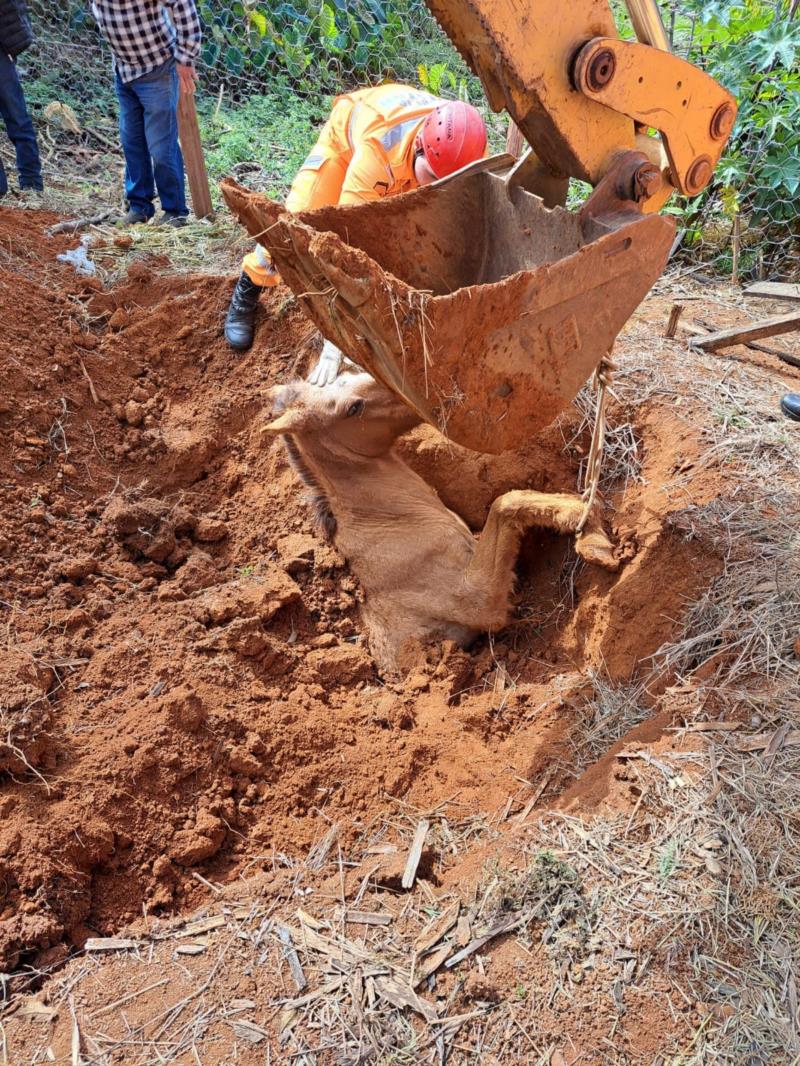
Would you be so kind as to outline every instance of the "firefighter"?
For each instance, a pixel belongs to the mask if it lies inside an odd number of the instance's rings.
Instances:
[[[316,143],[294,179],[285,206],[291,213],[312,210],[326,206],[361,204],[408,191],[450,174],[485,155],[487,143],[486,126],[475,107],[460,101],[445,102],[422,90],[399,84],[387,84],[339,96]],[[244,258],[225,323],[225,338],[234,349],[245,350],[253,343],[255,311],[261,291],[281,281],[265,250],[258,245]],[[326,340],[320,360],[308,379],[316,384],[325,385],[337,377],[342,357],[338,349]]]

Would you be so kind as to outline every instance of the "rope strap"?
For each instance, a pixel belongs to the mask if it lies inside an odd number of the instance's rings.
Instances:
[[[576,535],[581,535],[596,500],[601,475],[606,426],[606,411],[607,397],[613,373],[616,368],[609,355],[600,362],[593,377],[592,386],[597,393],[596,411],[584,482],[583,498],[584,508],[576,530]]]

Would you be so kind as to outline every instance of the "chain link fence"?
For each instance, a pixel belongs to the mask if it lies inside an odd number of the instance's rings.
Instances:
[[[439,96],[465,98],[485,111],[493,150],[504,148],[508,119],[487,111],[481,87],[420,0],[298,0],[266,4],[251,0],[199,0],[203,37],[197,107],[212,192],[225,174],[276,198],[284,195],[338,92],[388,79],[421,84]],[[677,218],[681,241],[675,255],[688,266],[741,280],[800,280],[800,73],[800,19],[795,2],[673,0],[662,7],[674,50],[717,77],[740,98],[740,119],[710,189],[692,201],[675,198],[668,208]],[[24,88],[39,134],[47,184],[99,208],[121,202],[123,164],[116,124],[117,111],[110,57],[91,16],[88,0],[29,0],[37,43],[18,60]],[[0,134],[0,152],[13,175],[11,146]],[[622,35],[631,35],[623,10],[618,12]],[[586,194],[575,187],[570,204]]]

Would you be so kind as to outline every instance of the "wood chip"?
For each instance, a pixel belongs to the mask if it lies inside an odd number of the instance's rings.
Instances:
[[[176,938],[183,938],[195,936],[221,927],[227,924],[228,919],[225,915],[219,914],[203,919],[197,920],[190,922],[182,929],[172,934]]]
[[[438,1020],[438,1016],[432,1006],[418,996],[411,987],[391,978],[377,976],[374,980],[377,993],[395,1006],[401,1008],[406,1007],[412,1009],[430,1023]]]
[[[455,930],[454,937],[455,942],[458,946],[463,947],[467,945],[471,939],[471,931],[470,924],[466,916],[462,915],[458,920]]]
[[[365,849],[364,855],[380,855],[397,854],[399,850],[397,846],[392,844],[379,844],[377,845],[373,845]]]
[[[340,989],[345,982],[345,977],[336,977],[326,983],[315,990],[308,993],[300,997],[288,1001],[284,1004],[286,1010],[291,1011],[299,1010],[320,998],[327,996]]]
[[[136,940],[123,938],[107,937],[109,938],[91,938],[87,939],[84,945],[85,952],[125,950],[132,949],[141,946],[141,942]]]
[[[450,969],[473,954],[494,938],[514,930],[531,920],[539,906],[538,904],[534,911],[513,919],[509,918],[499,922],[486,933],[472,941],[460,951],[446,962],[446,968]]]
[[[230,1001],[227,1008],[229,1012],[235,1012],[243,1010],[251,1010],[256,1008],[257,1004],[254,1000],[247,998],[237,998]]]
[[[295,914],[302,925],[318,931],[328,927],[326,925],[301,908],[297,908]]]
[[[289,929],[280,923],[276,923],[276,930],[279,938],[285,946],[285,950],[284,954],[289,966],[294,981],[298,990],[301,991],[307,986],[307,981],[301,964]]]
[[[436,945],[449,931],[455,925],[458,918],[461,902],[457,900],[452,903],[438,916],[430,921],[423,929],[414,942],[414,950],[418,955],[422,955]]]
[[[356,924],[372,926],[385,926],[391,924],[394,916],[384,913],[368,912],[353,910],[340,910],[336,912],[338,917],[349,924]]]
[[[52,1021],[58,1014],[58,1010],[35,999],[30,999],[22,1004],[18,1009],[16,1013],[18,1017],[28,1017],[43,1021]]]
[[[440,968],[453,953],[455,949],[454,945],[446,943],[424,958],[420,964],[415,970],[413,981],[414,988],[418,987]]]
[[[295,937],[307,947],[329,957],[347,963],[373,962],[373,958],[369,952],[344,937],[329,938],[321,935],[307,926],[303,926],[301,930],[289,930]]]
[[[742,737],[735,744],[736,749],[741,752],[752,752],[762,750],[766,751],[775,740],[778,730]],[[800,745],[800,729],[790,729],[782,736],[781,746],[795,746]]]
[[[253,1023],[245,1020],[230,1020],[229,1018],[228,1023],[234,1031],[237,1037],[246,1041],[251,1044],[258,1044],[267,1039],[269,1035],[268,1031]]]
[[[690,724],[685,727],[687,732],[733,731],[742,728],[742,722],[716,721],[706,721]]]
[[[796,311],[785,315],[777,316],[722,330],[692,340],[692,346],[709,352],[766,337],[774,336],[800,330],[800,312]]]
[[[417,825],[405,869],[402,878],[402,887],[407,890],[413,887],[425,842],[431,823],[426,819],[422,819]]]
[[[195,956],[203,953],[208,945],[200,943],[194,943],[192,944],[179,945],[175,950],[175,955]]]

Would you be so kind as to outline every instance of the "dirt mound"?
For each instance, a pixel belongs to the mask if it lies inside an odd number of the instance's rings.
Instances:
[[[20,241],[20,212],[0,210],[0,329],[10,342],[0,373],[0,429],[9,446],[1,453],[0,578],[6,656],[0,677],[0,968],[41,961],[94,933],[110,933],[142,913],[173,912],[197,904],[206,890],[191,871],[225,882],[272,850],[302,854],[331,820],[354,834],[395,795],[432,804],[456,794],[466,810],[489,810],[545,768],[549,776],[542,798],[550,801],[580,773],[570,739],[591,686],[590,667],[626,680],[673,630],[684,606],[715,574],[718,560],[679,521],[684,509],[713,495],[711,480],[695,477],[690,494],[681,478],[698,453],[699,443],[686,424],[637,408],[635,468],[611,486],[614,532],[626,562],[616,575],[579,567],[569,544],[552,536],[529,536],[520,563],[520,617],[505,632],[467,652],[436,647],[404,683],[378,678],[358,624],[359,589],[338,555],[314,536],[308,510],[279,443],[267,446],[257,429],[270,386],[303,370],[318,345],[313,328],[282,289],[264,298],[255,347],[242,358],[228,351],[219,333],[232,279],[159,275],[135,261],[123,283],[107,290],[79,279],[52,257],[75,240],[43,236],[49,217],[25,212],[25,244]],[[576,413],[509,455],[485,458],[450,445],[429,428],[418,429],[401,445],[408,459],[473,527],[479,528],[494,497],[512,486],[571,491],[588,439]]]

